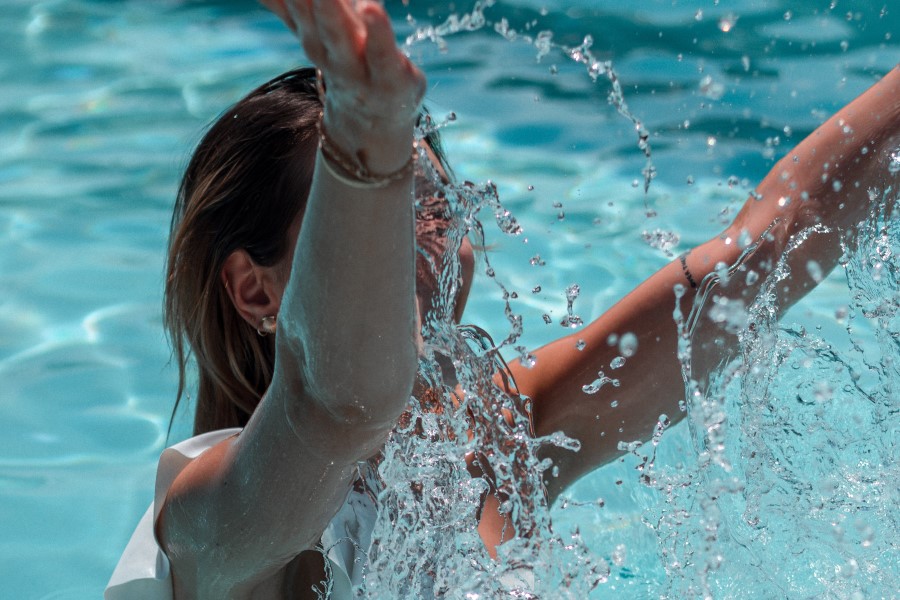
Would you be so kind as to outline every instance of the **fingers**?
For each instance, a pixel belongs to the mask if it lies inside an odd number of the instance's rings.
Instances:
[[[419,80],[416,85],[414,102],[418,104],[424,94],[424,78],[406,57],[401,53],[397,47],[393,28],[389,17],[379,5],[369,2],[364,5],[361,10],[361,16],[367,28],[366,46],[365,51],[367,60],[368,74],[372,79],[382,81],[386,83],[400,83],[399,79],[405,84],[409,83],[410,78]]]
[[[359,62],[360,51],[365,39],[365,29],[361,20],[347,0],[285,0],[286,9],[292,21],[296,24],[305,50],[311,61],[324,70],[328,70],[340,65],[346,67]]]
[[[360,1],[355,9],[350,0],[265,0],[271,8],[273,3],[281,1],[290,21],[297,25],[309,58],[324,70],[339,68],[354,70],[361,68],[368,72],[369,55],[374,52],[378,62],[384,63],[392,58],[396,61],[397,49],[390,20],[380,3]]]
[[[263,5],[281,19],[292,31],[297,32],[297,25],[293,20],[285,4],[285,0],[259,0],[259,3]]]
[[[366,28],[360,16],[347,0],[313,0],[319,37],[322,43],[329,51],[329,58],[335,62],[349,64],[358,62],[365,43],[366,35]]]
[[[310,4],[310,0],[281,0],[289,17],[290,21],[294,24],[294,30],[297,34],[310,61],[321,67],[327,58],[327,52],[316,31],[313,9]]]
[[[308,58],[322,70],[329,84],[329,99],[345,107],[354,106],[356,111],[379,113],[399,109],[404,114],[416,109],[424,93],[425,79],[421,73],[398,48],[391,21],[382,5],[372,0],[263,0],[274,12],[283,9],[287,16],[286,21],[296,26]]]
[[[389,62],[395,61],[398,52],[391,23],[385,12],[378,5],[367,3],[361,7],[361,17],[367,28],[366,45],[365,49],[371,73],[376,74],[382,72]]]

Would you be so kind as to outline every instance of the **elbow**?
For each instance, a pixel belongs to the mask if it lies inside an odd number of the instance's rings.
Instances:
[[[408,344],[399,344],[393,352],[372,353],[345,351],[330,356],[323,353],[276,352],[276,369],[289,389],[299,390],[311,404],[301,411],[314,411],[320,418],[332,423],[342,430],[390,430],[407,404],[413,389],[418,369],[418,354],[415,341],[411,335]]]
[[[416,362],[409,363],[398,361],[378,370],[361,369],[347,374],[339,381],[326,386],[316,385],[311,394],[333,421],[342,426],[354,426],[366,429],[383,429],[388,430],[394,426],[398,418],[407,405],[413,390],[416,374]]]

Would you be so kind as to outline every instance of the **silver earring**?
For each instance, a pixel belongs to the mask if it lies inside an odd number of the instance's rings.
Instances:
[[[275,333],[277,325],[276,322],[276,315],[269,315],[271,316],[266,316],[261,319],[259,327],[257,329],[257,333],[262,337]]]

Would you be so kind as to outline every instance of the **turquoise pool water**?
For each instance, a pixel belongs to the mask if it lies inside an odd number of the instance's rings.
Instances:
[[[302,60],[296,44],[275,19],[249,2],[7,0],[0,16],[0,341],[0,408],[7,424],[0,443],[0,571],[8,598],[97,598],[151,494],[155,462],[164,442],[176,379],[159,322],[162,261],[171,204],[180,170],[205,124],[241,93]],[[448,37],[446,53],[427,41],[409,47],[429,76],[432,111],[459,115],[444,135],[458,177],[496,182],[504,203],[521,222],[525,234],[511,239],[488,227],[491,260],[503,284],[520,295],[513,308],[524,316],[523,344],[531,349],[564,333],[565,289],[575,282],[582,288],[573,310],[585,318],[596,316],[668,258],[644,240],[644,232],[677,233],[679,252],[716,234],[740,206],[749,189],[791,145],[898,62],[899,10],[884,2],[770,1],[640,2],[515,0],[485,9],[492,23],[505,17],[520,39],[509,41],[491,28]],[[578,526],[591,551],[611,565],[611,578],[595,592],[596,597],[698,597],[697,577],[712,558],[724,557],[709,586],[715,597],[891,597],[900,586],[898,557],[896,368],[878,368],[890,354],[891,319],[865,318],[852,299],[871,277],[863,274],[851,292],[840,269],[784,319],[785,373],[770,390],[730,389],[725,395],[735,432],[730,440],[746,492],[726,494],[713,510],[704,505],[720,474],[699,468],[689,426],[666,432],[658,460],[662,490],[642,486],[630,461],[610,465],[573,487],[569,507],[554,510],[558,530]],[[646,196],[642,190],[644,162],[632,124],[607,104],[608,85],[555,49],[538,61],[536,48],[520,38],[552,29],[555,42],[574,48],[592,34],[596,56],[613,61],[628,107],[649,131],[656,176]],[[815,414],[764,414],[767,400],[805,394],[792,371],[812,373],[838,391],[836,400]],[[497,287],[483,277],[473,292],[466,318],[501,338],[508,327]],[[444,22],[447,3],[410,1],[409,10],[419,26]],[[767,447],[771,462],[739,461],[742,449]],[[711,543],[697,537],[703,515],[720,527]],[[410,33],[400,1],[389,4],[403,35]],[[837,374],[819,339],[850,367]],[[188,435],[189,417],[176,418],[172,440]],[[764,528],[746,527],[747,512],[763,515]],[[693,515],[678,525],[676,508]]]

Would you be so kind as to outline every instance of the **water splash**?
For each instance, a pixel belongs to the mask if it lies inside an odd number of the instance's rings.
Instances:
[[[486,255],[481,254],[482,268],[501,290],[510,331],[498,345],[478,327],[455,325],[453,319],[460,269],[458,251],[466,234],[483,240],[483,230],[477,214],[483,210],[491,213],[502,231],[515,237],[521,230],[500,202],[492,183],[479,186],[469,182],[450,184],[442,182],[424,153],[418,165],[428,175],[443,202],[447,227],[442,251],[429,262],[438,282],[432,298],[432,309],[422,319],[423,346],[418,387],[399,426],[392,432],[378,465],[380,494],[367,575],[358,595],[377,598],[416,597],[496,598],[584,598],[610,574],[608,564],[590,554],[577,532],[564,538],[552,529],[544,478],[552,475],[553,464],[540,458],[541,448],[553,445],[577,451],[579,443],[560,434],[537,438],[532,432],[530,401],[517,393],[499,349],[514,346],[522,331],[522,320],[509,303],[514,297],[496,276]],[[494,496],[516,537],[498,548],[497,559],[490,558],[477,531],[480,510],[487,496]]]
[[[873,597],[898,588],[900,560],[893,547],[900,534],[897,504],[898,451],[892,435],[900,426],[897,398],[900,381],[900,296],[898,289],[900,229],[896,195],[889,187],[886,193],[873,195],[873,209],[854,237],[845,239],[843,266],[849,283],[850,307],[841,310],[848,338],[842,346],[800,326],[779,326],[775,287],[791,275],[787,258],[813,236],[826,232],[821,225],[796,235],[750,307],[735,310],[717,305],[711,291],[701,295],[686,319],[677,303],[673,315],[681,335],[678,352],[685,377],[689,428],[697,456],[678,468],[650,466],[643,481],[661,494],[666,503],[647,508],[645,521],[656,531],[667,577],[663,594],[668,597],[825,597],[834,598]],[[736,353],[726,356],[706,381],[690,377],[698,349],[692,347],[692,332],[705,324],[700,312],[738,336]],[[681,298],[685,289],[677,285],[676,298]]]
[[[593,83],[605,78],[610,87],[606,100],[623,117],[632,123],[637,139],[637,145],[645,157],[645,164],[642,169],[644,193],[648,193],[652,181],[657,173],[652,160],[652,150],[649,142],[650,134],[641,120],[631,112],[626,101],[619,76],[611,60],[601,60],[591,50],[595,39],[590,35],[585,35],[581,44],[571,47],[553,42],[553,31],[543,30],[533,35],[529,32],[520,32],[511,27],[505,16],[495,22],[485,16],[485,10],[495,6],[496,0],[477,0],[470,12],[461,14],[453,13],[442,24],[419,26],[410,14],[406,21],[415,29],[405,40],[407,51],[417,44],[428,41],[435,44],[441,52],[446,52],[448,48],[446,37],[464,32],[474,32],[492,25],[495,32],[511,42],[520,42],[532,45],[536,50],[536,60],[540,61],[555,51],[583,66]],[[650,208],[644,204],[648,217],[653,214]]]

